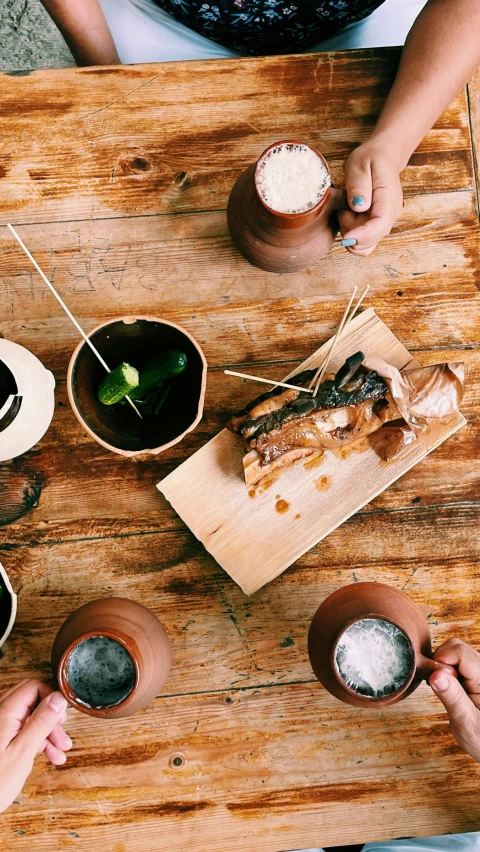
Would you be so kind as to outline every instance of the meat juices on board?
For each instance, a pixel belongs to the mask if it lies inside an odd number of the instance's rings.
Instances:
[[[405,634],[391,622],[382,619],[366,618],[357,621],[346,629],[338,641],[335,653],[335,665],[338,673],[348,687],[366,697],[377,699],[393,693],[405,685],[410,676],[414,662],[411,645]]]
[[[295,143],[282,143],[268,151],[259,162],[256,173],[257,185],[261,197],[266,205],[277,212],[293,214],[304,212],[315,206],[324,195],[331,182],[329,173],[323,161],[314,150],[305,144]]]

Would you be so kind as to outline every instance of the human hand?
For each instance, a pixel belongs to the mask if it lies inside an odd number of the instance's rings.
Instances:
[[[480,655],[470,646],[461,640],[454,638],[447,641],[438,648],[433,656],[436,661],[453,665],[458,669],[459,681],[445,670],[438,670],[430,676],[429,683],[446,708],[450,721],[451,730],[457,742],[464,751],[480,762]]]
[[[393,152],[393,148],[385,137],[372,137],[354,150],[347,160],[345,171],[346,194],[349,209],[340,210],[338,214],[343,246],[348,239],[346,247],[353,255],[367,256],[372,252],[380,240],[389,233],[402,212],[403,196],[399,174],[401,169],[398,159]]]
[[[37,680],[26,680],[18,684],[0,698],[0,812],[6,809],[21,791],[26,780],[32,769],[35,756],[43,752],[53,765],[62,765],[66,760],[65,752],[72,747],[72,741],[61,726],[66,720],[67,702],[59,692],[54,692],[45,684]]]

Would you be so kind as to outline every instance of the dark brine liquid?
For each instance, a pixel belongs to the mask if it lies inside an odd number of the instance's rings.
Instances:
[[[71,653],[68,660],[67,676],[71,688],[80,702],[90,707],[98,709],[112,707],[124,701],[134,688],[136,680],[136,674],[134,664],[130,655],[122,645],[114,640],[102,635],[86,639],[78,644]]]

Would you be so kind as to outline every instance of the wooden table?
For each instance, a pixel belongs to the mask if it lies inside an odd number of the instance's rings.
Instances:
[[[404,173],[405,209],[401,222],[369,259],[355,258],[337,244],[316,268],[291,276],[269,275],[249,266],[231,246],[224,209],[235,177],[272,141],[290,135],[315,143],[324,153],[339,184],[347,155],[370,131],[395,73],[398,50],[48,72],[1,78],[0,223],[12,221],[86,328],[110,316],[148,312],[179,322],[198,337],[210,365],[205,415],[194,435],[151,462],[130,462],[104,450],[83,432],[68,405],[64,377],[77,334],[2,226],[0,230],[1,333],[33,350],[57,376],[57,407],[53,424],[39,447],[4,468],[18,486],[41,486],[39,506],[0,532],[0,557],[20,595],[17,624],[0,666],[2,689],[29,675],[49,678],[49,653],[56,630],[72,609],[97,596],[120,594],[143,602],[159,616],[172,638],[174,666],[163,696],[135,718],[106,724],[71,711],[68,726],[76,744],[65,768],[53,769],[40,758],[21,797],[0,820],[0,846],[6,852],[102,849],[106,852],[262,850],[266,852],[396,837],[480,829],[480,766],[461,752],[451,736],[444,710],[427,686],[388,711],[358,711],[332,699],[313,678],[306,654],[307,629],[314,610],[330,591],[353,580],[379,580],[406,590],[428,616],[435,644],[457,635],[480,647],[479,543],[480,253],[475,151],[480,152],[480,78],[459,96],[422,143]],[[278,379],[334,330],[353,283],[372,286],[369,303],[424,364],[461,358],[469,369],[463,407],[469,425],[254,597],[248,599],[212,560],[155,489],[155,483],[221,429],[230,413],[256,389],[223,375],[223,367],[247,367]]]

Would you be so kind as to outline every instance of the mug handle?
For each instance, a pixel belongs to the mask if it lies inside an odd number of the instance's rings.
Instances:
[[[333,212],[347,207],[347,202],[346,191],[342,189],[338,189],[331,186],[330,189],[330,210]]]
[[[422,679],[428,680],[429,676],[434,672],[440,670],[447,670],[454,678],[458,679],[458,671],[451,665],[438,662],[421,654],[418,657],[418,663],[417,670]]]

